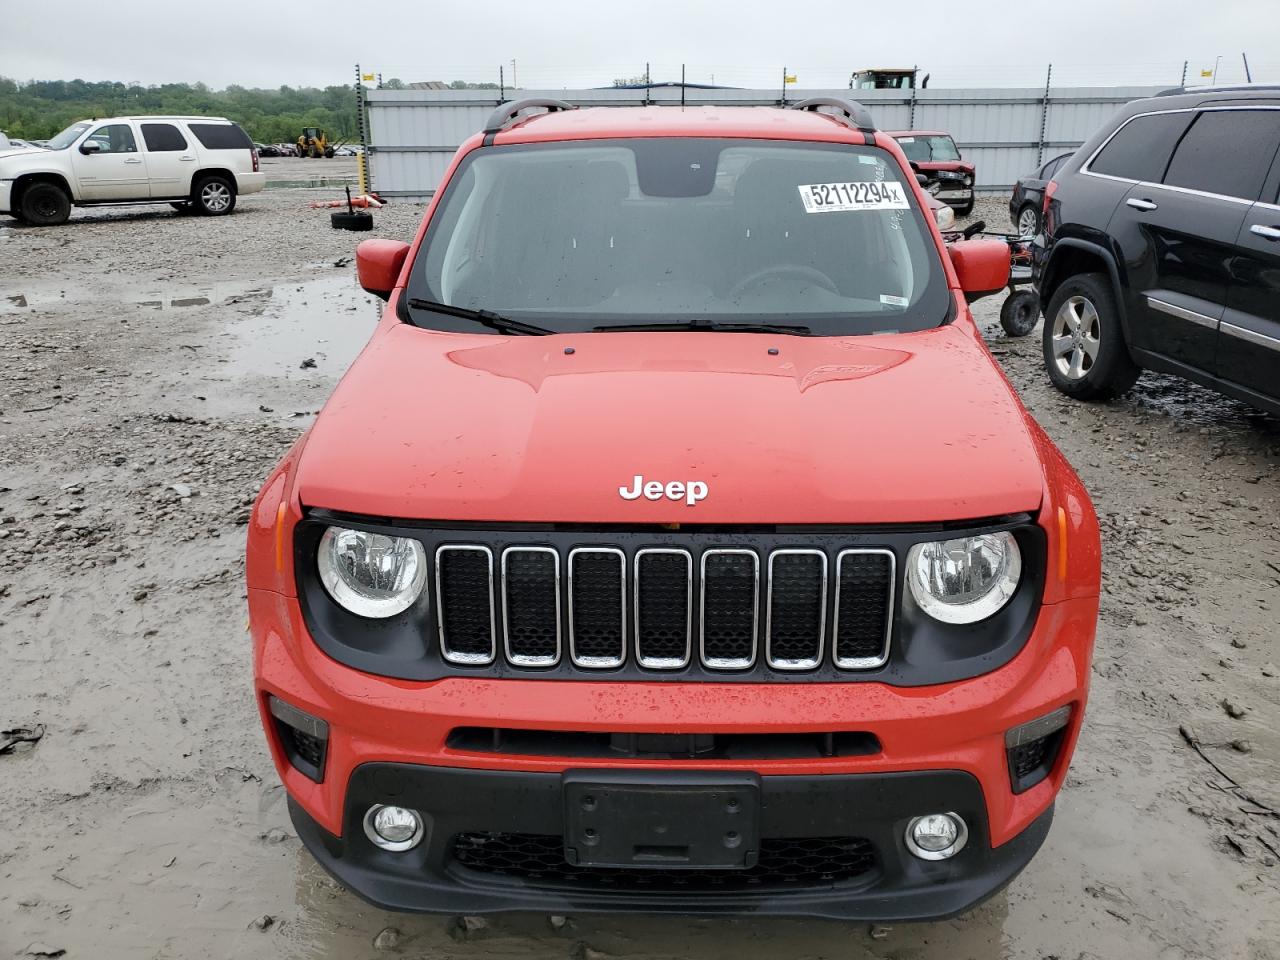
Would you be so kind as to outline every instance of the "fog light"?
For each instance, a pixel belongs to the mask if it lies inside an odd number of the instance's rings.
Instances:
[[[369,809],[364,818],[364,827],[367,837],[378,847],[395,852],[401,852],[411,849],[419,843],[424,833],[424,825],[421,816],[412,809],[388,805],[375,805]]]
[[[962,850],[967,841],[968,833],[964,820],[955,813],[940,813],[913,818],[908,824],[905,836],[906,846],[918,858],[934,861],[949,859]]]

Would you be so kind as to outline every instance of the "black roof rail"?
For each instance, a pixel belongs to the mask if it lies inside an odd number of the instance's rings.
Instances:
[[[547,113],[578,109],[573,105],[561,100],[549,98],[528,98],[518,100],[508,101],[499,105],[490,115],[482,131],[486,134],[497,134],[523,111],[542,107]]]
[[[870,112],[866,106],[859,102],[851,99],[834,97],[813,97],[796,103],[790,106],[791,109],[819,112],[818,108],[825,107],[831,108],[851,121],[851,125],[864,132],[874,132],[876,128]]]

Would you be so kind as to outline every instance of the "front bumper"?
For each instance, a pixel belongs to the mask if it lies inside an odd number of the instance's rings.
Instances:
[[[849,775],[760,777],[762,843],[794,852],[776,873],[748,881],[727,873],[555,867],[555,850],[565,831],[562,774],[470,770],[377,762],[358,767],[349,784],[341,837],[326,831],[292,798],[289,809],[299,836],[316,859],[343,884],[379,907],[396,910],[477,914],[502,911],[581,912],[637,911],[691,915],[768,914],[885,921],[937,919],[966,911],[1004,887],[1024,868],[1047,836],[1053,813],[1052,803],[1017,836],[997,847],[991,847],[982,790],[974,776],[955,771]],[[910,817],[941,810],[957,812],[970,827],[968,844],[949,861],[931,862],[914,858],[905,847],[903,835]],[[364,836],[362,819],[370,805],[389,802],[418,809],[428,824],[422,842],[409,852],[393,853],[379,849]],[[864,851],[855,862],[824,862],[805,841],[815,835]],[[489,842],[501,851],[491,856],[465,853]],[[652,773],[653,782],[686,774]]]
[[[0,179],[0,213],[12,213],[12,208],[11,204],[12,194],[13,180]]]
[[[307,633],[296,598],[254,587],[249,593],[257,694],[275,764],[287,789],[299,833],[321,862],[358,893],[390,907],[432,910],[541,910],[572,903],[573,909],[675,909],[675,901],[657,891],[611,898],[471,877],[450,867],[447,850],[455,833],[495,831],[555,836],[561,775],[580,768],[643,771],[659,779],[673,772],[744,771],[758,776],[768,793],[777,789],[791,795],[782,806],[807,826],[784,836],[869,838],[877,851],[878,873],[819,891],[789,890],[698,899],[696,910],[719,913],[743,910],[845,917],[938,916],[965,909],[1013,878],[1041,843],[1083,719],[1098,606],[1097,597],[1079,597],[1041,606],[1029,639],[1011,661],[975,678],[931,686],[901,687],[879,682],[839,683],[621,682],[454,676],[427,682],[376,677],[339,664],[324,654]],[[556,756],[554,751],[481,750],[448,738],[455,729],[476,727],[609,733],[760,734],[864,731],[874,736],[879,749],[860,755],[736,759]],[[372,803],[396,802],[401,794],[432,817],[432,836],[407,876],[366,840],[359,819]],[[1012,791],[1005,733],[1067,704],[1072,715],[1048,777],[1020,793]],[[910,816],[955,809],[972,827],[969,845],[947,869],[904,858],[902,831]],[[271,695],[329,723],[322,781],[315,783],[289,762],[265,705]],[[498,795],[521,797],[521,802],[494,807]],[[382,768],[395,772],[392,784],[372,777]],[[679,895],[680,911],[691,912],[688,895]],[[803,796],[834,798],[811,807]],[[457,815],[486,812],[482,818],[466,822]]]

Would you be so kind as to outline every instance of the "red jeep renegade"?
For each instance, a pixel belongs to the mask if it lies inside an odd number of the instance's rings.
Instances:
[[[508,103],[459,150],[413,244],[367,240],[357,254],[361,285],[389,301],[380,325],[318,418],[267,480],[250,521],[247,568],[258,705],[299,836],[317,860],[352,891],[385,908],[449,912],[625,910],[913,919],[954,915],[999,890],[1026,865],[1046,836],[1084,712],[1098,604],[1100,553],[1096,518],[1081,482],[1026,411],[984,346],[966,301],[1005,286],[1009,261],[1003,242],[975,240],[944,246],[901,149],[853,102],[821,99],[791,108],[573,108],[553,100]]]

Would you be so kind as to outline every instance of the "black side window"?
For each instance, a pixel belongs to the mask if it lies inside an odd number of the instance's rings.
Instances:
[[[1189,111],[1136,117],[1120,128],[1089,166],[1090,172],[1129,179],[1159,183],[1175,146],[1194,116]]]
[[[1072,155],[1068,154],[1057,157],[1047,165],[1045,174],[1043,178],[1047,180],[1051,179]]]
[[[1280,110],[1220,110],[1201,113],[1178,145],[1164,179],[1165,185],[1182,187],[1254,201],[1258,198],[1265,178],[1280,143]]]
[[[191,132],[206,149],[252,149],[253,145],[247,134],[236,123],[188,123]]]
[[[174,125],[165,123],[142,123],[141,127],[144,140],[148,151],[153,152],[166,152],[181,151],[187,148],[186,140]]]

